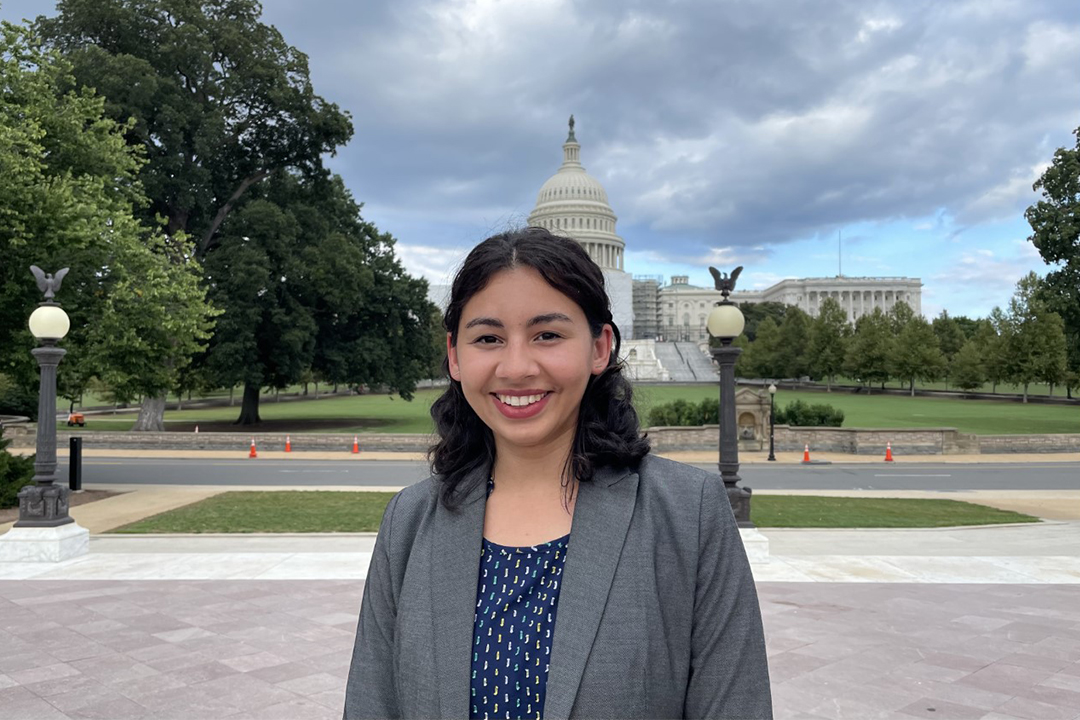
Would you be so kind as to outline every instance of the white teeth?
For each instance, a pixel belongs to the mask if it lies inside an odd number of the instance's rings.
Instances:
[[[530,405],[541,400],[546,394],[537,394],[539,395],[521,396],[498,395],[499,400],[505,404],[514,407],[520,407]]]

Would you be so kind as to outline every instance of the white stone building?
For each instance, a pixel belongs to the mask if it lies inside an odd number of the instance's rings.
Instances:
[[[732,301],[741,304],[765,302],[776,302],[799,307],[813,317],[818,315],[821,302],[827,297],[833,297],[846,312],[850,323],[877,307],[887,312],[898,302],[902,301],[908,304],[916,314],[921,314],[921,280],[899,277],[859,278],[854,277],[785,279],[763,291],[757,292],[734,291],[731,296]],[[666,341],[689,341],[702,343],[708,341],[706,323],[708,314],[722,295],[712,287],[689,285],[688,276],[671,276],[671,283],[659,289],[661,328],[660,336]]]
[[[623,268],[625,243],[615,232],[617,218],[608,202],[607,194],[600,182],[587,173],[580,160],[580,146],[575,137],[573,117],[571,115],[569,135],[563,146],[564,161],[556,173],[544,183],[539,192],[536,205],[528,219],[528,225],[544,227],[555,233],[572,238],[581,244],[603,271],[607,291],[611,300],[613,317],[624,339],[633,338],[634,319],[632,302],[633,279]]]
[[[905,302],[917,315],[921,315],[921,279],[901,277],[838,277],[827,278],[785,279],[761,292],[735,292],[730,296],[732,300],[739,303],[774,302],[797,306],[813,317],[817,316],[822,301],[828,297],[834,298],[846,312],[851,323],[878,307],[886,313],[898,302]]]

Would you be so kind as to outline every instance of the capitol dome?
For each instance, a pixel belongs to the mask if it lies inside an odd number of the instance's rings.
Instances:
[[[569,135],[563,146],[564,160],[557,172],[543,184],[538,194],[536,205],[528,219],[529,225],[543,227],[578,241],[601,268],[622,271],[625,242],[614,232],[617,219],[608,202],[607,194],[600,182],[586,172],[580,161],[580,147],[574,135],[574,120],[572,115],[569,124]]]

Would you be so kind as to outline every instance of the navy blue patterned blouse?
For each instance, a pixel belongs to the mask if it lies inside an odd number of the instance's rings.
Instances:
[[[505,718],[542,718],[549,664],[561,579],[570,534],[555,540],[532,547],[506,547],[483,539],[474,628],[471,681],[470,716],[471,720]],[[489,495],[493,486],[489,480]]]

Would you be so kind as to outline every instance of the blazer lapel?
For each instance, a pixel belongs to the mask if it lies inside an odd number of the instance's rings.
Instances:
[[[486,481],[489,469],[485,466],[470,473],[462,482],[462,486],[470,488],[457,512],[450,512],[439,501],[436,507],[434,529],[432,534],[431,601],[434,630],[439,706],[438,716],[449,718],[469,718],[470,657],[486,503]]]
[[[635,506],[638,482],[638,475],[628,470],[618,471],[603,467],[590,482],[580,483],[562,581],[548,676],[544,713],[546,718],[565,718],[570,714],[601,619]]]

